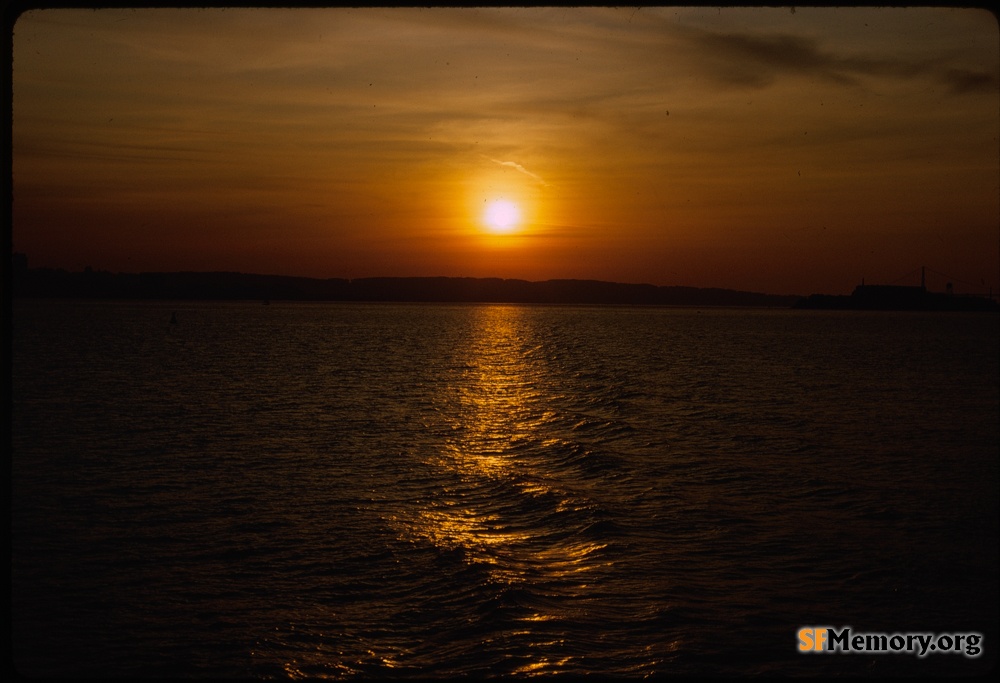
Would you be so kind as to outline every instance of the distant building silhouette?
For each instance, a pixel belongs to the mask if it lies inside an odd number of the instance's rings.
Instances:
[[[815,294],[797,303],[794,307],[804,309],[877,310],[946,311],[995,311],[1000,309],[992,297],[969,295],[959,296],[955,295],[952,283],[948,281],[945,293],[928,291],[926,287],[925,269],[921,267],[921,284],[917,286],[877,285],[868,285],[863,282],[856,287],[850,296],[835,296]]]

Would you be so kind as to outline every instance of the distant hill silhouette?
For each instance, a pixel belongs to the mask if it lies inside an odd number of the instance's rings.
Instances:
[[[13,296],[37,298],[155,299],[164,300],[273,300],[312,301],[539,303],[700,306],[790,307],[802,298],[798,296],[764,294],[724,289],[649,285],[566,279],[536,282],[513,279],[449,277],[386,277],[354,279],[325,279],[227,272],[117,273],[87,269],[81,272],[39,268],[13,270]]]

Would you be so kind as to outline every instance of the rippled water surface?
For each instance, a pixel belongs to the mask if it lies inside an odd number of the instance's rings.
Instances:
[[[592,673],[628,677],[664,674],[864,674],[979,673],[997,663],[999,320],[991,315],[588,307],[349,304],[143,303],[16,301],[13,309],[12,436],[12,637],[15,666],[28,675],[201,676],[276,678],[486,677]],[[857,631],[983,632],[983,655],[799,655],[795,633],[803,625],[853,626]]]

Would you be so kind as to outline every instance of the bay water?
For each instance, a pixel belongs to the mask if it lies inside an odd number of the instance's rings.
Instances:
[[[1000,444],[1000,320],[996,315],[578,306],[14,300],[11,322],[11,493],[12,649],[15,669],[28,676],[406,679],[411,678],[702,675],[978,675],[995,667],[998,641],[998,448]],[[860,633],[981,633],[981,653],[801,654],[796,633],[805,626],[849,627]]]

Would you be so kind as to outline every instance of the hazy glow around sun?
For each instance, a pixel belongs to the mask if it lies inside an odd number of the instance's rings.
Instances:
[[[503,233],[509,232],[513,230],[517,227],[520,220],[520,211],[515,203],[505,200],[496,200],[488,204],[484,216],[484,220],[488,228],[494,232]]]

